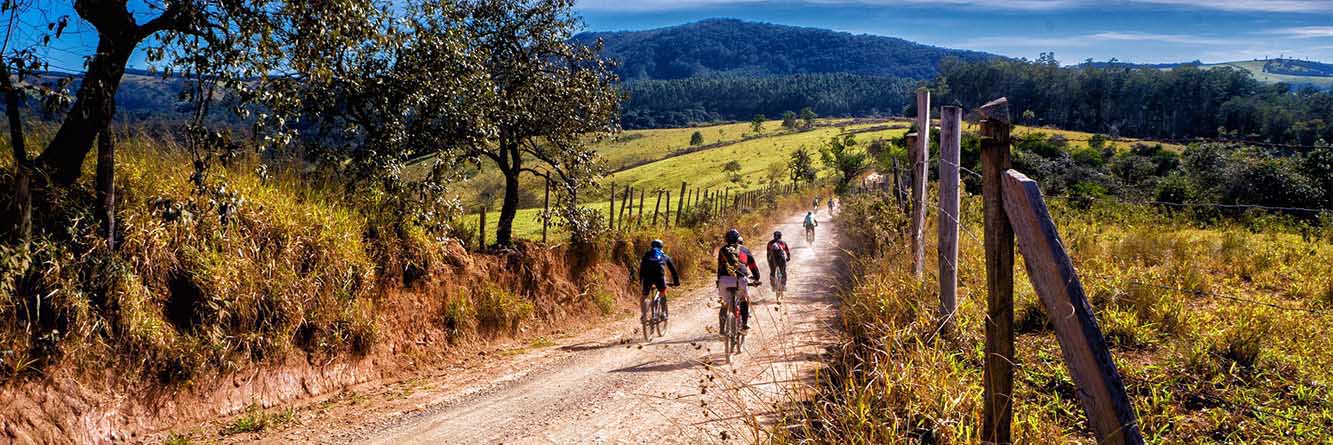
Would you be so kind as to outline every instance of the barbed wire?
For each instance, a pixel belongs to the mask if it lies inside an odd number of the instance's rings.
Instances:
[[[1188,145],[1202,143],[1235,144],[1259,146],[1270,148],[1301,149],[1307,150],[1322,147],[1317,145],[1294,144],[1259,141],[1243,139],[1205,138],[1200,137],[1192,138],[1117,138],[1105,137],[1100,140],[1109,143],[1148,144],[1157,143],[1175,145]],[[1094,139],[1090,137],[1070,137],[1057,133],[1050,133],[1049,138],[1059,138],[1069,142],[1081,142],[1088,143]],[[1016,133],[1014,136],[1047,134],[1039,130]]]
[[[1274,206],[1269,206],[1253,204],[1198,203],[1179,203],[1151,200],[1129,200],[1107,197],[1094,197],[1046,196],[1047,199],[1071,200],[1091,200],[1132,205],[1158,205],[1176,207],[1205,207],[1239,209],[1255,209],[1296,212],[1325,213],[1333,213],[1333,209]]]

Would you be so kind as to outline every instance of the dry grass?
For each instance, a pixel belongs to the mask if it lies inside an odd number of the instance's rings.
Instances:
[[[1327,290],[1333,283],[1333,233],[1295,221],[1275,222],[1269,217],[1210,226],[1146,208],[1111,206],[1080,210],[1053,205],[1053,213],[1133,400],[1146,439],[1152,443],[1326,443],[1333,438],[1333,391],[1326,382],[1333,378],[1333,336],[1325,327],[1331,316]],[[833,443],[975,443],[979,440],[985,284],[979,208],[975,196],[965,201],[963,235],[960,242],[960,307],[955,334],[938,335],[934,313],[938,303],[935,281],[930,272],[923,287],[911,277],[908,250],[901,238],[901,213],[872,200],[846,199],[843,215],[854,245],[875,246],[881,251],[861,249],[860,278],[844,295],[843,315],[849,339],[829,373],[823,376],[820,395],[803,404],[779,441]],[[1019,263],[1016,280],[1017,355],[1014,438],[1019,443],[1093,443],[1044,309],[1035,296]],[[934,256],[928,254],[927,272],[937,270]]]

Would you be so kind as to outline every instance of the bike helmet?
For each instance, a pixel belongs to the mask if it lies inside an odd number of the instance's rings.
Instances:
[[[776,240],[780,240],[782,236],[782,232],[780,231],[775,231],[773,234],[774,239]]]
[[[651,241],[651,247],[653,248],[657,248],[659,249],[664,247],[664,242],[659,239],[655,239]]]
[[[732,228],[726,232],[725,237],[726,242],[731,243],[739,243],[741,239],[740,232],[736,229]]]

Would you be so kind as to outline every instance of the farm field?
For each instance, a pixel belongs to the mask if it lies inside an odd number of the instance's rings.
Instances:
[[[1207,68],[1221,66],[1228,66],[1238,68],[1249,72],[1256,80],[1267,83],[1285,82],[1290,83],[1310,84],[1325,88],[1333,87],[1333,77],[1298,76],[1264,72],[1265,61],[1257,60],[1228,62],[1208,65],[1203,65],[1202,68]]]
[[[637,190],[655,190],[659,188],[671,191],[674,204],[682,180],[686,180],[691,188],[731,189],[733,194],[764,187],[771,165],[780,164],[782,169],[781,180],[787,181],[786,165],[792,153],[803,147],[810,151],[817,168],[822,168],[818,153],[818,148],[830,138],[845,131],[859,131],[886,125],[885,121],[849,124],[850,119],[823,119],[815,130],[799,132],[781,131],[781,121],[767,121],[764,136],[749,139],[735,138],[736,143],[711,149],[663,159],[609,175],[600,181],[604,185],[600,200],[583,202],[581,206],[605,212],[609,204],[605,188],[613,183],[622,194],[626,184]],[[604,143],[598,150],[606,159],[629,159],[654,153],[660,158],[679,148],[671,148],[670,141],[683,140],[686,148],[690,134],[697,130],[706,135],[730,135],[734,129],[737,136],[750,129],[749,123],[707,127],[627,131],[620,136]],[[521,238],[536,239],[541,235],[540,208],[530,207],[518,210],[515,220],[514,235]],[[857,134],[856,139],[863,143],[880,138],[897,138],[906,133],[906,128],[893,128]],[[739,181],[731,181],[731,172],[723,172],[723,166],[733,160],[740,162]],[[487,213],[488,239],[494,239],[498,210]],[[473,212],[463,218],[464,224],[474,227],[480,218]],[[652,194],[645,200],[646,218],[651,218]],[[560,237],[559,231],[553,228],[548,235]]]

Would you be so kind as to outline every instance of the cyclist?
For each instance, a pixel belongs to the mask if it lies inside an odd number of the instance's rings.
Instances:
[[[748,330],[749,305],[746,278],[752,279],[754,284],[758,284],[759,270],[755,261],[748,248],[742,245],[743,241],[739,231],[734,228],[725,233],[725,244],[719,248],[717,258],[717,279],[718,293],[722,304],[719,313],[719,333],[725,332],[722,328],[725,324],[726,316],[732,294],[728,289],[736,289],[735,293],[736,303],[741,314],[743,329]]]
[[[662,311],[664,321],[668,314],[666,297],[667,293],[666,273],[669,269],[672,278],[671,286],[680,286],[680,279],[673,261],[663,250],[665,244],[660,240],[652,240],[650,249],[643,255],[639,270],[639,278],[642,285],[641,296],[641,320],[646,322],[649,315],[650,293],[655,286],[663,295]]]
[[[812,205],[812,210],[817,211],[819,207],[820,202],[820,198],[817,196],[813,198]]]
[[[773,239],[768,242],[766,250],[768,263],[770,270],[770,281],[774,286],[785,285],[785,280],[787,276],[787,263],[790,259],[790,253],[789,246],[782,239],[782,231],[775,231],[773,234]],[[775,273],[778,269],[782,271],[783,280],[781,283],[777,281]]]
[[[832,215],[835,206],[835,202],[833,197],[830,197],[827,202],[829,210],[830,215]]]
[[[807,238],[808,237],[812,236],[814,231],[818,224],[813,212],[807,212],[803,224],[806,231]]]

